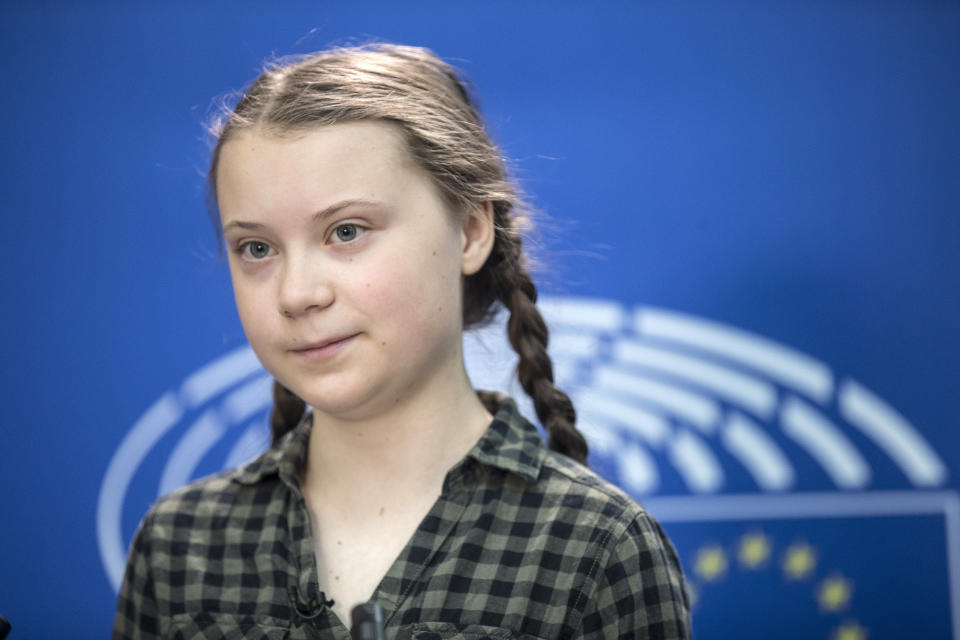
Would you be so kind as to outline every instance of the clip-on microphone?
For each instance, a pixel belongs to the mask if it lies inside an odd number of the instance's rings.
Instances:
[[[377,602],[371,601],[354,606],[351,612],[351,640],[384,640],[384,613],[382,607]]]

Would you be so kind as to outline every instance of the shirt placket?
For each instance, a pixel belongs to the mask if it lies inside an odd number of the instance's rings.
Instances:
[[[397,616],[404,608],[411,589],[426,578],[422,575],[434,564],[434,558],[459,523],[470,501],[470,483],[474,472],[462,465],[450,471],[445,481],[443,491],[375,591],[373,597],[385,610],[385,625],[388,629],[403,616]]]
[[[295,575],[291,575],[291,583],[296,586],[296,599],[299,606],[313,606],[313,611],[319,612],[314,618],[298,620],[296,611],[291,610],[291,617],[294,622],[290,639],[297,640],[302,638],[330,640],[349,640],[350,632],[329,607],[321,603],[326,596],[319,592],[319,584],[309,512],[302,494],[297,489],[290,487],[290,505],[287,516],[291,566],[294,567]]]

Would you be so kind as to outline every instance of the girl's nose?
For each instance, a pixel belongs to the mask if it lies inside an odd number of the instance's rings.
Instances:
[[[333,287],[329,277],[323,273],[319,266],[313,261],[306,259],[291,260],[286,261],[281,272],[277,299],[279,312],[286,317],[295,317],[313,310],[323,309],[331,305],[335,298]]]

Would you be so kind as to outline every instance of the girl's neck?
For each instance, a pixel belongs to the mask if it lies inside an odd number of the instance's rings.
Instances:
[[[446,472],[464,456],[483,433],[492,418],[475,394],[464,371],[459,375],[440,379],[429,388],[404,398],[388,410],[363,420],[345,420],[314,412],[307,462],[302,477],[305,491],[314,500],[358,506],[371,499],[381,502],[385,499],[405,500],[405,496],[421,495],[426,491],[438,495]]]

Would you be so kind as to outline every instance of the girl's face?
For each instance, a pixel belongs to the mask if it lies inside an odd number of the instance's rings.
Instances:
[[[461,276],[479,270],[489,253],[493,232],[489,215],[455,217],[448,209],[429,176],[414,163],[399,132],[386,122],[366,121],[337,124],[281,137],[255,130],[243,132],[222,146],[216,187],[237,307],[248,340],[267,371],[319,412],[346,418],[370,417],[413,395],[443,388],[451,375],[462,375]]]

